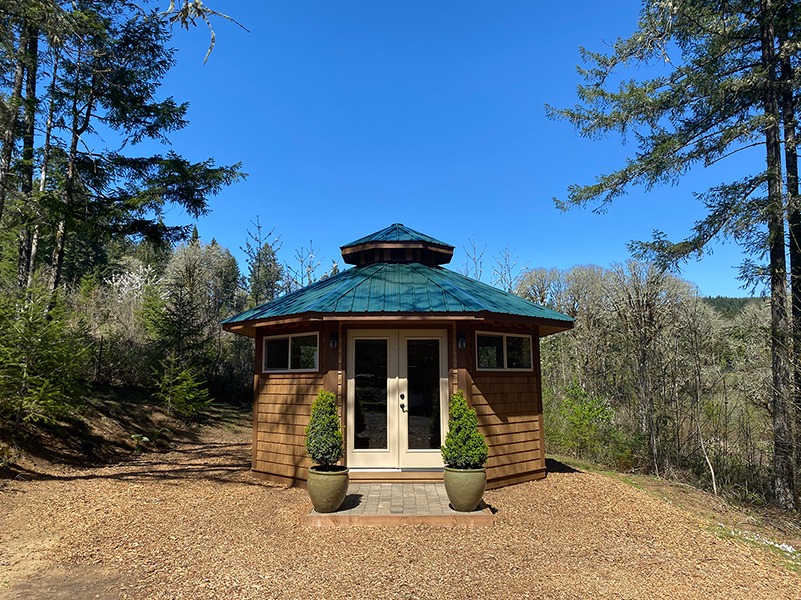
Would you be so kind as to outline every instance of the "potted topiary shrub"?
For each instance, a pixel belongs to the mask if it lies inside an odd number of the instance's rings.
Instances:
[[[440,448],[445,466],[444,473],[444,480],[446,491],[452,507],[457,511],[468,512],[475,510],[482,499],[486,483],[486,472],[484,466],[488,457],[488,448],[483,434],[479,431],[476,411],[468,405],[461,390],[450,396],[449,409],[449,426],[444,445]]]
[[[349,481],[348,468],[337,464],[344,454],[342,428],[337,408],[335,395],[321,389],[312,406],[310,421],[306,429],[306,449],[314,464],[308,469],[307,488],[315,510],[321,513],[328,513],[336,511],[342,503],[347,492]]]

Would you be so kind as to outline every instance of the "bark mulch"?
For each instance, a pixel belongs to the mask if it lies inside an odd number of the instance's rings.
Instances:
[[[407,599],[440,598],[801,598],[801,578],[766,550],[715,534],[705,521],[665,501],[600,473],[553,472],[544,480],[487,492],[484,499],[497,511],[495,526],[475,529],[420,526],[327,528],[302,527],[298,520],[309,508],[306,492],[257,481],[249,475],[250,429],[230,426],[207,431],[201,443],[182,443],[166,453],[146,453],[116,465],[97,468],[60,468],[47,464],[33,465],[19,478],[0,483],[0,598],[402,598]]]

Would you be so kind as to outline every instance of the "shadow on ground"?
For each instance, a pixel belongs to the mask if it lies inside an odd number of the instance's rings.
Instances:
[[[546,458],[546,469],[548,473],[578,473],[582,471],[580,471],[572,467],[552,458]]]
[[[65,470],[43,469],[14,465],[14,478],[32,481],[69,481],[92,480],[147,481],[159,480],[163,481],[200,480],[228,483],[262,485],[258,480],[240,477],[250,471],[250,442],[234,443],[200,443],[189,443],[166,453],[148,453],[137,456],[130,456],[124,461],[113,464]]]
[[[98,387],[85,399],[80,411],[50,426],[24,426],[14,431],[0,430],[0,451],[4,443],[7,449],[5,463],[0,459],[0,479],[51,480],[110,479],[138,480],[199,478],[225,482],[250,469],[250,411],[221,404],[213,405],[201,421],[187,422],[176,418],[151,401],[144,391],[133,388]],[[227,430],[231,435],[223,435],[223,441],[206,442],[203,435],[210,427]]]

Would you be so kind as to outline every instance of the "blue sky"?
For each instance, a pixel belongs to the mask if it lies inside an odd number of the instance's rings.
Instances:
[[[576,102],[578,46],[601,51],[618,36],[630,35],[636,24],[638,2],[420,1],[389,2],[297,0],[293,2],[208,0],[206,4],[243,22],[249,33],[219,19],[214,22],[218,41],[206,65],[202,64],[209,40],[205,28],[175,34],[178,64],[166,79],[162,92],[190,102],[188,128],[172,136],[174,150],[196,161],[213,156],[220,165],[241,161],[249,177],[211,200],[211,214],[197,223],[202,239],[216,238],[244,263],[241,251],[250,222],[258,216],[266,229],[274,228],[282,242],[281,259],[291,261],[295,249],[312,243],[327,265],[339,257],[339,246],[398,221],[456,246],[452,268],[459,269],[466,260],[464,248],[472,237],[485,247],[485,276],[490,273],[494,256],[507,247],[521,266],[566,268],[584,264],[607,265],[628,260],[627,242],[649,238],[656,227],[676,239],[686,235],[703,212],[691,193],[736,176],[750,165],[744,160],[693,173],[680,185],[646,192],[635,189],[599,216],[588,210],[558,211],[551,198],[564,197],[570,183],[590,183],[598,175],[618,167],[632,146],[622,146],[620,140],[589,141],[578,136],[568,123],[548,120],[544,105],[567,106]],[[716,246],[713,255],[687,265],[682,273],[706,295],[744,295],[736,276],[741,254],[733,243]],[[180,223],[184,216],[173,210],[168,219]]]

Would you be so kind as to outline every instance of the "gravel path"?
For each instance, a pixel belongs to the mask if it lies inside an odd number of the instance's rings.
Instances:
[[[250,430],[241,427],[213,433],[206,444],[184,444],[166,454],[146,454],[122,465],[102,468],[61,470],[37,468],[39,476],[8,482],[0,489],[0,597],[7,598],[389,598],[421,599],[426,598],[801,598],[801,577],[783,568],[767,551],[716,536],[703,522],[663,501],[603,475],[587,473],[551,473],[546,480],[487,492],[484,499],[498,510],[495,526],[477,529],[412,526],[388,528],[302,528],[297,520],[309,508],[305,491],[274,486],[254,480],[248,472]]]

